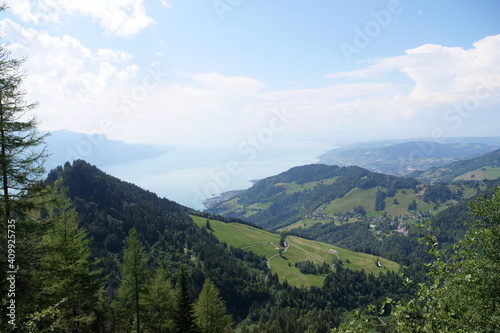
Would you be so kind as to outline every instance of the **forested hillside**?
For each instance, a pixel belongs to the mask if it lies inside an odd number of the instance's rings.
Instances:
[[[250,188],[231,199],[208,210],[219,214],[246,219],[267,228],[290,231],[301,236],[332,244],[347,249],[385,257],[407,265],[414,261],[428,261],[430,257],[425,248],[419,244],[418,240],[422,235],[422,229],[415,227],[430,220],[441,230],[437,235],[442,246],[449,246],[459,240],[465,231],[463,222],[469,218],[467,211],[467,203],[482,193],[492,191],[498,184],[498,180],[470,181],[461,180],[452,184],[440,182],[426,184],[410,178],[403,178],[375,173],[356,167],[341,167],[316,164],[293,168],[281,174],[262,180]],[[477,159],[483,161],[496,160],[496,152]],[[456,163],[472,163],[466,161]]]
[[[413,191],[419,183],[415,180],[374,173],[358,167],[347,167],[329,166],[321,164],[313,164],[293,168],[278,175],[261,180],[249,189],[243,192],[232,199],[207,210],[213,213],[246,219],[270,229],[277,229],[288,226],[301,220],[312,214],[323,205],[331,203],[335,199],[341,198],[354,189],[369,190],[382,186],[384,193],[384,198],[380,197],[383,201],[387,195],[386,189],[395,190],[405,189]],[[373,210],[383,210],[378,207],[373,206]]]
[[[280,322],[301,323],[288,328],[290,332],[313,331],[326,332],[337,324],[344,312],[380,299],[390,294],[399,299],[409,292],[396,273],[384,270],[377,279],[373,274],[343,268],[341,263],[326,270],[324,285],[307,289],[292,287],[285,281],[279,282],[277,274],[269,274],[264,257],[220,243],[206,228],[197,226],[187,214],[189,209],[104,173],[86,162],[80,160],[59,167],[49,173],[48,183],[59,182],[67,189],[67,195],[74,204],[80,232],[89,240],[88,247],[90,254],[88,267],[94,290],[85,296],[85,309],[74,310],[89,315],[84,323],[76,321],[65,309],[64,303],[50,302],[33,299],[26,310],[36,308],[47,311],[52,318],[32,324],[41,329],[56,327],[63,331],[74,330],[100,332],[126,332],[132,330],[138,322],[144,332],[156,331],[154,327],[165,327],[167,332],[176,331],[181,323],[176,323],[176,304],[180,304],[175,293],[180,293],[184,274],[187,282],[187,297],[193,302],[203,296],[204,282],[211,281],[220,294],[229,319],[226,324],[245,332],[275,332]],[[157,305],[166,307],[164,317],[153,317],[151,293],[161,290],[166,298]],[[44,209],[42,215],[49,221],[69,208]],[[139,268],[140,277],[137,281],[140,286],[136,291],[131,283],[134,267]],[[138,306],[133,302],[135,292],[139,301]],[[137,258],[136,264],[131,264],[131,258]],[[59,295],[63,301],[64,292],[60,291]],[[20,326],[29,324],[19,321]],[[64,316],[58,314],[60,308]],[[32,274],[38,276],[36,269]]]
[[[212,213],[245,219],[270,229],[283,230],[303,229],[318,224],[333,223],[337,225],[362,221],[372,225],[376,230],[385,234],[397,231],[405,235],[412,223],[426,219],[454,205],[458,202],[475,196],[485,188],[485,183],[463,181],[452,185],[444,183],[423,184],[414,179],[375,173],[359,167],[342,167],[313,164],[293,168],[278,175],[263,179],[247,190],[226,201],[207,210]]]

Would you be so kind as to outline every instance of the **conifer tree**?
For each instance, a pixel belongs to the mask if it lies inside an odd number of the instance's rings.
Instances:
[[[198,333],[199,331],[196,325],[195,321],[193,303],[191,296],[190,290],[190,286],[186,272],[184,266],[181,266],[179,272],[178,280],[176,286],[177,297],[176,302],[176,314],[174,322],[176,327],[176,333]]]
[[[147,256],[144,247],[138,237],[138,234],[135,228],[130,230],[129,235],[125,241],[126,245],[123,254],[123,261],[120,267],[121,279],[118,291],[118,299],[121,306],[129,316],[129,318],[134,318],[135,322],[135,328],[136,332],[141,332],[141,310],[140,300],[145,290],[145,285],[148,273],[147,262]]]
[[[2,192],[2,203],[0,210],[3,226],[6,220],[15,216],[23,216],[28,211],[39,206],[40,201],[27,199],[37,196],[44,195],[41,181],[45,172],[43,164],[47,156],[44,146],[45,135],[40,135],[37,129],[37,121],[35,116],[28,114],[37,104],[25,102],[25,93],[22,89],[24,74],[21,67],[25,60],[11,58],[10,51],[0,45],[0,165]],[[5,6],[0,6],[0,11],[4,10]]]
[[[171,281],[167,279],[165,270],[160,268],[155,271],[155,274],[148,284],[148,286],[142,301],[144,313],[144,328],[149,332],[173,332],[174,328],[173,318],[175,314],[174,291]]]
[[[43,253],[41,257],[39,279],[41,286],[40,296],[37,300],[39,306],[46,308],[60,302],[58,308],[61,327],[66,331],[78,332],[89,328],[95,320],[94,312],[98,297],[99,291],[105,282],[100,278],[101,270],[91,270],[96,263],[89,260],[90,254],[89,240],[84,229],[79,227],[77,213],[66,196],[61,195],[55,204],[51,206],[48,219],[53,221],[48,233],[42,237],[42,245]]]
[[[22,84],[24,77],[22,69],[23,60],[12,58],[10,53],[4,45],[0,45],[0,205],[0,290],[2,295],[7,295],[6,271],[16,271],[16,290],[17,316],[16,321],[27,313],[33,282],[31,274],[33,266],[39,259],[38,243],[43,232],[43,226],[37,218],[36,209],[41,207],[49,188],[43,186],[42,181],[44,170],[43,166],[46,156],[44,145],[44,136],[38,133],[36,118],[29,113],[37,104],[26,102]],[[7,262],[8,243],[14,240],[8,236],[15,236],[15,258]],[[7,320],[5,311],[1,311],[0,331],[7,331],[7,327],[13,327],[12,325],[4,326]],[[6,9],[5,5],[0,5],[0,12]],[[9,244],[12,253],[14,243]]]
[[[226,314],[226,307],[223,299],[219,295],[219,291],[210,279],[206,279],[198,299],[194,307],[195,311],[196,322],[202,333],[218,333],[223,332],[224,329],[231,324],[231,316]]]

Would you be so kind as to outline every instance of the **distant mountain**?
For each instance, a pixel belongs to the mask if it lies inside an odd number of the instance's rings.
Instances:
[[[416,171],[409,174],[406,176],[415,178],[423,182],[433,182],[437,181],[446,182],[450,182],[462,180],[472,180],[495,179],[500,177],[500,149],[487,154],[475,158],[459,161],[457,161],[439,168],[432,168],[426,171]]]
[[[319,157],[320,162],[330,165],[338,165],[345,166],[356,165],[372,171],[402,176],[416,170],[426,170],[432,167],[440,167],[455,161],[466,159],[479,156],[500,148],[500,138],[455,138],[453,141],[441,143],[433,141],[412,141],[402,142],[386,141],[372,142],[364,144],[357,144],[343,148],[332,149]]]
[[[50,133],[46,140],[48,147],[49,158],[46,165],[47,170],[63,164],[67,161],[73,161],[79,159],[83,159],[90,163],[100,167],[111,164],[143,159],[159,156],[165,154],[174,149],[174,147],[165,146],[161,147],[145,144],[131,144],[116,140],[110,140],[101,134],[93,134],[93,135],[63,130],[59,130]]]

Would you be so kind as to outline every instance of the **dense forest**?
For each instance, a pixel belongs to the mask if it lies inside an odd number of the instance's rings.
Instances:
[[[248,332],[276,332],[281,323],[296,323],[288,328],[284,326],[277,331],[290,332],[326,332],[340,322],[343,313],[373,302],[378,302],[388,294],[397,299],[410,295],[411,288],[405,287],[398,274],[389,272],[378,277],[345,269],[340,265],[326,275],[324,286],[320,288],[300,289],[278,281],[278,277],[267,270],[264,258],[220,243],[204,229],[196,226],[187,215],[189,209],[135,186],[112,177],[83,161],[79,160],[51,171],[45,184],[66,189],[57,200],[42,208],[40,217],[48,227],[46,234],[40,236],[43,251],[32,255],[30,269],[25,273],[26,283],[22,288],[30,293],[16,299],[24,306],[15,310],[19,330],[37,330],[111,332],[137,331],[152,332],[189,332],[178,328],[188,324],[176,322],[184,317],[194,321],[193,330],[198,329],[203,318],[200,301],[210,296],[210,306],[217,300],[222,306],[219,315],[225,327]],[[216,292],[208,293],[206,283]],[[3,327],[10,328],[4,320]]]

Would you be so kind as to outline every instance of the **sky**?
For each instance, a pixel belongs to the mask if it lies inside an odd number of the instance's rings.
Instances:
[[[473,1],[429,0],[349,1],[327,0],[265,0],[7,0],[8,9],[0,14],[2,41],[17,59],[26,57],[24,86],[29,100],[39,102],[35,111],[42,130],[66,129],[79,132],[104,134],[109,138],[134,143],[150,143],[166,145],[229,146],[244,148],[246,143],[260,148],[275,140],[312,141],[333,143],[409,138],[432,138],[437,141],[447,137],[466,136],[498,136],[500,127],[500,2],[495,0]]]

